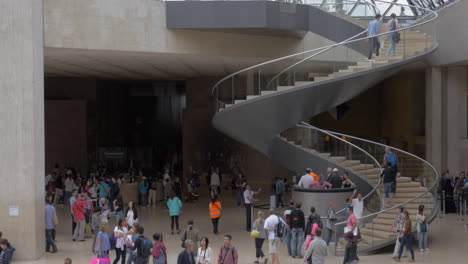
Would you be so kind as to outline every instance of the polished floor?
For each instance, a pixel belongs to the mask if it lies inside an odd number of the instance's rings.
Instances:
[[[238,249],[240,258],[239,264],[253,263],[255,255],[254,241],[245,230],[245,208],[236,208],[234,194],[226,191],[221,196],[224,209],[220,224],[220,235],[213,235],[211,222],[208,216],[208,202],[206,198],[195,204],[184,204],[181,220],[182,228],[186,227],[186,222],[190,219],[195,220],[195,227],[199,229],[200,235],[209,237],[211,246],[216,254],[222,245],[223,234],[231,234],[233,238],[233,243]],[[428,244],[431,251],[422,253],[417,250],[417,244],[414,243],[416,263],[468,263],[468,226],[464,225],[468,222],[468,218],[463,222],[458,219],[456,215],[451,214],[436,220],[430,225]],[[56,264],[63,263],[64,258],[69,257],[73,259],[73,263],[87,264],[92,256],[91,250],[92,240],[88,239],[84,242],[73,242],[71,236],[71,220],[68,214],[68,208],[59,208],[59,216],[61,223],[57,231],[57,243],[59,250],[57,254],[45,253],[38,261],[14,261],[14,263],[31,264]],[[180,246],[180,236],[170,234],[170,225],[168,212],[163,209],[161,204],[153,208],[140,208],[140,222],[145,228],[146,235],[161,231],[164,235],[164,240],[168,249],[168,263],[176,263],[178,253],[182,250]],[[360,256],[360,263],[393,263],[391,256],[391,248],[374,255]],[[296,264],[303,263],[302,260],[289,258],[287,254],[286,246],[283,244],[280,251],[280,263]],[[343,263],[343,257],[328,256],[325,263]],[[264,245],[264,253],[268,251],[267,245]],[[260,200],[267,201],[266,195]],[[111,260],[115,253],[111,252]],[[112,221],[109,226],[114,226]],[[403,259],[403,264],[407,261]]]

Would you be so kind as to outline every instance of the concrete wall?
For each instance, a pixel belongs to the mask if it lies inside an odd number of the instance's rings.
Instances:
[[[37,259],[45,252],[44,223],[44,117],[44,102],[43,85],[44,81],[43,44],[43,11],[42,1],[32,0],[6,0],[1,2],[0,15],[0,89],[0,166],[2,170],[0,174],[0,216],[1,222],[0,226],[4,238],[8,239],[16,249],[13,259]],[[18,209],[18,215],[10,211],[11,206]]]
[[[332,44],[333,42],[316,34],[307,33],[302,40],[294,37],[253,35],[245,34],[200,31],[179,29],[171,30],[166,28],[166,2],[149,0],[44,0],[44,45],[48,48],[61,48],[121,51],[130,51],[179,54],[201,54],[205,55],[265,58],[274,58]],[[344,52],[327,53],[326,60],[343,59],[345,55],[352,56]]]

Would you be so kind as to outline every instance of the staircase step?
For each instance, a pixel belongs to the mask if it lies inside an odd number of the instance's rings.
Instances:
[[[351,166],[347,166],[347,169],[351,170],[356,172],[367,171],[371,169],[374,169],[374,166],[369,164],[358,164],[360,165]]]
[[[296,81],[295,83],[295,87],[299,87],[307,85],[314,83],[313,81]]]
[[[361,166],[360,161],[358,160],[347,160],[341,163],[340,164],[340,165],[348,168],[348,169],[355,168]]]
[[[247,100],[253,99],[259,97],[259,95],[249,95],[246,97],[246,101]]]
[[[346,157],[342,156],[334,156],[330,157],[330,160],[336,163],[341,163],[346,161]]]
[[[315,76],[314,81],[317,82],[328,80],[331,78],[327,76],[318,76],[320,77],[316,77]]]
[[[370,237],[375,237],[373,238],[388,240],[390,237],[395,236],[394,232],[379,230],[374,229],[362,228],[360,231],[362,236],[362,234],[366,235]]]
[[[235,99],[234,104],[237,104],[245,101],[247,100],[236,100]]]
[[[277,89],[277,91],[283,91],[291,89],[295,87],[296,86],[278,86]]]
[[[267,95],[277,92],[275,91],[267,90],[269,91],[265,90],[263,91],[261,91],[261,92],[262,97],[263,95]]]

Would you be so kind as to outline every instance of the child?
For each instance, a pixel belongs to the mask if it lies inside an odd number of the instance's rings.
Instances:
[[[356,239],[353,234],[353,232],[349,232],[344,235],[345,240],[349,241],[348,242],[345,249],[345,254],[343,263],[346,264],[357,264],[359,263],[359,259],[357,255],[357,244]]]

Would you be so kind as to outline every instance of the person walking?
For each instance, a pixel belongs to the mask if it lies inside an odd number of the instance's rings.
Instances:
[[[144,235],[144,229],[142,226],[138,226],[138,232],[137,230],[138,236],[135,241],[134,246],[136,249],[137,254],[136,255],[135,264],[148,264],[149,262],[149,258],[152,254],[152,249],[153,245],[150,239],[146,238]]]
[[[297,202],[294,210],[292,211],[290,216],[291,220],[291,224],[292,242],[291,240],[292,256],[294,258],[301,258],[301,252],[303,243],[305,224],[305,218],[304,213],[301,209],[302,204],[300,203],[302,202]]]
[[[387,37],[390,43],[390,45],[387,51],[387,52],[386,56],[388,57],[391,52],[393,56],[396,56],[396,46],[399,40],[399,33],[397,32],[391,32],[399,29],[399,23],[394,12],[390,15],[390,19],[388,22],[386,26],[388,32]]]
[[[216,195],[211,200],[210,205],[209,203],[210,216],[213,227],[213,230],[214,234],[218,234],[219,231],[218,230],[219,221],[222,214],[221,210],[222,210],[221,204]]]
[[[391,199],[394,195],[394,193],[392,193],[392,186],[396,180],[394,177],[395,177],[391,163],[392,162],[387,162],[385,168],[382,172],[380,176],[381,177],[383,177],[385,196],[384,203],[384,207],[389,207],[393,204],[391,200]]]
[[[181,236],[181,240],[183,244],[185,240],[191,240],[194,244],[196,250],[198,247],[199,237],[199,233],[198,229],[194,228],[194,222],[193,220],[189,220],[187,229],[185,230]],[[197,256],[197,253],[195,249],[194,251],[194,255]]]
[[[12,262],[13,253],[15,252],[15,248],[13,248],[7,239],[0,239],[0,246],[1,250],[0,257],[0,263],[3,264],[11,264]]]
[[[136,254],[136,249],[135,244],[136,240],[138,237],[137,231],[139,227],[139,223],[135,223],[133,227],[129,230],[126,241],[127,245],[128,257],[127,264],[133,264],[136,259],[137,255]]]
[[[114,214],[116,215],[117,219],[117,220],[121,218],[127,219],[124,217],[123,210],[124,208],[123,199],[121,195],[122,194],[118,194],[116,198],[115,200],[114,198],[113,204]]]
[[[259,211],[257,219],[254,222],[252,226],[255,231],[256,229],[259,233],[259,236],[255,238],[256,257],[256,261],[253,263],[259,264],[260,262],[259,261],[264,259],[265,258],[264,262],[267,263],[268,259],[265,256],[262,249],[263,245],[264,242],[267,236],[267,234],[265,230],[264,229],[264,223],[265,221],[263,217],[263,211]]]
[[[379,56],[380,47],[380,43],[377,35],[379,34],[380,29],[380,25],[381,15],[377,14],[372,22],[370,22],[368,29],[368,33],[370,48],[369,50],[368,61],[372,61],[372,56],[374,52],[374,50],[377,57]]]
[[[244,203],[246,210],[246,228],[248,232],[251,232],[251,228],[252,220],[251,221],[252,215],[252,210],[255,199],[254,200],[254,195],[256,195],[260,193],[261,192],[261,188],[259,188],[256,192],[252,190],[251,191],[251,187],[248,183],[245,187],[244,196]]]
[[[284,207],[283,199],[282,198],[285,191],[285,186],[284,182],[281,178],[277,177],[276,176],[275,188],[276,204],[276,208],[279,208],[279,206]]]
[[[154,207],[156,205],[157,199],[156,201],[157,187],[157,182],[156,178],[152,178],[150,181],[149,186],[148,204],[148,206]]]
[[[357,255],[357,240],[355,235],[351,232],[349,232],[343,235],[346,241],[348,241],[348,243],[345,248],[345,253],[344,257],[343,264],[358,264],[359,262],[359,258]]]
[[[334,225],[337,220],[336,215],[336,207],[335,203],[331,202],[327,213],[327,221],[325,227],[326,227],[328,232],[328,236],[326,242],[327,246],[328,246],[332,239],[333,233],[334,233],[333,228]]]
[[[142,207],[146,207],[146,203],[148,192],[149,186],[146,177],[143,177],[143,178],[139,185],[139,190],[140,204]]]
[[[291,239],[292,241],[291,224],[291,220],[290,216],[293,210],[295,209],[294,202],[295,201],[291,200],[288,207],[284,212],[284,216],[287,224],[286,233],[285,235],[288,253],[289,256],[292,256]]]
[[[242,198],[244,190],[244,178],[242,174],[240,172],[237,177],[235,182],[236,190],[236,195],[237,207],[241,207],[240,206],[242,202]]]
[[[125,215],[126,221],[128,225],[128,228],[132,228],[135,224],[136,222],[137,224],[139,220],[138,216],[138,212],[137,210],[134,206],[134,202],[132,201],[131,200],[128,204],[127,211],[126,209]]]
[[[217,196],[219,194],[220,190],[221,182],[219,172],[219,168],[216,168],[211,175],[210,183],[211,189],[211,197]]]
[[[236,248],[232,245],[232,236],[228,234],[224,236],[224,240],[223,247],[221,247],[218,256],[218,264],[238,264],[238,252]]]
[[[73,190],[71,196],[67,201],[69,203],[70,207],[70,211],[72,219],[72,237],[74,233],[77,223],[74,221],[73,206],[78,197],[78,192],[77,190]]]
[[[107,258],[108,255],[111,248],[110,247],[110,241],[107,232],[108,223],[102,223],[96,236],[94,250],[94,252],[98,258]]]
[[[46,248],[46,252],[55,253],[57,252],[57,247],[55,243],[54,235],[56,226],[58,223],[55,207],[51,204],[52,200],[52,197],[48,197],[45,201],[46,205],[45,206],[45,228]],[[52,247],[52,252],[51,250]]]
[[[390,229],[390,232],[394,231],[398,234],[397,235],[396,241],[394,249],[393,258],[398,258],[398,255],[400,247],[400,240],[399,236],[402,231],[403,231],[404,223],[404,207],[400,207],[395,210],[397,210],[395,220]],[[404,249],[403,257],[407,257],[407,249]]]
[[[398,172],[398,159],[395,153],[391,151],[390,147],[386,146],[388,147],[385,147],[385,153],[383,159],[382,167],[384,167],[389,163],[390,163],[392,168],[396,179],[396,176]]]
[[[409,251],[410,251],[411,255],[411,262],[414,262],[414,252],[412,246],[412,223],[409,214],[408,210],[404,210],[404,218],[405,216],[404,228],[399,237],[401,238],[401,244],[400,246],[398,258],[395,259],[395,261],[400,262],[401,256],[402,256],[403,248],[406,246]]]
[[[83,196],[84,195],[80,194],[77,199],[74,203],[72,208],[73,210],[74,221],[76,222],[76,227],[73,236],[73,241],[85,241],[84,238],[85,228],[86,224],[85,217],[85,207],[88,202],[92,202],[96,201],[96,199],[92,200],[89,200],[85,201]]]
[[[114,230],[114,235],[116,239],[115,249],[116,253],[116,258],[113,262],[113,264],[117,264],[118,263],[120,259],[122,259],[121,263],[124,264],[126,263],[126,238],[128,231],[127,227],[126,226],[126,220],[123,218],[119,218],[118,223]]]
[[[419,205],[418,210],[419,211],[417,215],[416,216],[417,232],[418,238],[419,244],[418,242],[419,249],[421,252],[425,251],[429,251],[429,249],[427,246],[427,239],[428,225],[426,221],[425,211],[424,213],[425,206],[423,205]]]
[[[326,243],[321,237],[322,233],[322,229],[320,228],[316,228],[315,233],[314,239],[313,239],[304,255],[304,262],[308,263],[309,264],[324,264],[325,262],[325,258],[328,254],[328,247]]]
[[[169,210],[169,214],[171,218],[171,234],[174,234],[174,224],[178,233],[176,234],[180,234],[179,224],[179,220],[180,210],[182,207],[182,203],[180,199],[173,193],[171,193],[170,197],[167,202],[167,206]]]
[[[163,241],[162,234],[158,233],[153,233],[153,238],[154,242],[152,252],[153,260],[153,264],[167,264],[167,250],[165,245]]]
[[[178,255],[177,264],[194,264],[196,263],[195,260],[194,252],[195,248],[194,242],[188,239],[183,242],[184,248],[184,250]]]
[[[269,232],[268,236],[269,246],[269,253],[271,254],[272,264],[279,264],[279,261],[278,248],[280,240],[277,236],[277,228],[280,222],[281,221],[279,217],[275,214],[274,209],[270,209],[270,216],[265,220],[264,227],[265,231]]]
[[[209,240],[207,237],[203,237],[200,241],[200,246],[198,249],[198,257],[196,258],[197,262],[197,264],[214,264],[214,258],[212,249],[209,246]]]

